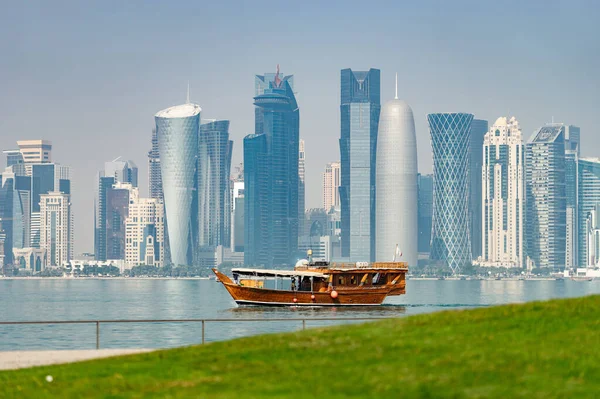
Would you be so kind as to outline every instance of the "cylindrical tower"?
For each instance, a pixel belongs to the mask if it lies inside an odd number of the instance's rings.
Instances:
[[[376,158],[376,261],[392,261],[397,244],[402,254],[396,256],[396,260],[408,262],[409,266],[417,266],[417,238],[418,234],[417,219],[418,210],[417,205],[417,151],[414,119],[412,110],[406,102],[396,99],[387,102],[382,108],[379,121]]]
[[[196,174],[197,166],[196,162],[198,151],[198,137],[201,107],[190,103],[162,110],[155,115],[157,137],[158,141],[165,208],[172,263],[176,265],[191,265],[193,261],[197,231],[197,181]]]

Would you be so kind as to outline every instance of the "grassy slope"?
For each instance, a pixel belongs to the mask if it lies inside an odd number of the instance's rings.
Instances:
[[[328,398],[485,397],[594,397],[600,390],[600,296],[574,299],[429,314],[367,324],[310,330],[298,333],[269,335],[118,358],[0,373],[0,397],[116,397],[305,398]],[[43,378],[50,373],[55,381],[48,384]]]

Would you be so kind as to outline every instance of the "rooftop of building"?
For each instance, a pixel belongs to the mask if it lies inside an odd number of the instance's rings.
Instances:
[[[191,117],[200,114],[202,108],[197,104],[187,103],[185,104],[179,105],[167,108],[156,113],[155,117],[164,118],[180,118]]]
[[[563,130],[564,129],[563,125],[553,124],[554,125],[549,125],[541,127],[530,139],[529,143],[550,143],[555,142]]]

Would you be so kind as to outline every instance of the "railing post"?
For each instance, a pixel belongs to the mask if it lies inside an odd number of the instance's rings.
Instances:
[[[302,322],[302,329],[305,330],[306,328],[306,319],[303,319]]]
[[[100,348],[100,321],[96,321],[96,349],[99,350]]]
[[[202,323],[202,344],[205,344],[205,321],[203,318]]]

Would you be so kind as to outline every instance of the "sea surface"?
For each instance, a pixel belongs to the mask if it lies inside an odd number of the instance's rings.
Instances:
[[[292,318],[328,318],[403,317],[409,315],[453,309],[461,309],[548,299],[600,294],[600,281],[578,282],[567,280],[534,281],[424,280],[407,280],[407,294],[388,298],[381,307],[339,308],[294,308],[238,307],[219,283],[211,280],[145,279],[0,279],[0,321],[155,319],[235,319],[227,322],[208,321],[205,326],[206,342],[224,340],[258,334],[300,330],[303,322],[288,320]],[[102,323],[100,327],[100,344],[102,348],[163,348],[201,343],[202,323],[138,323],[118,324]],[[0,350],[81,349],[93,349],[96,344],[96,324],[56,325],[0,325]],[[306,321],[307,328],[326,325],[348,323],[353,321],[338,320],[334,321]],[[243,321],[243,319],[260,319],[260,321]],[[286,319],[278,321],[268,319]]]

